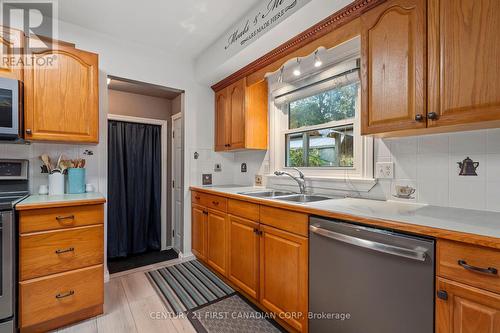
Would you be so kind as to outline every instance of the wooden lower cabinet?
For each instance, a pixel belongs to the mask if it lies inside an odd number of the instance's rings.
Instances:
[[[500,295],[438,277],[437,282],[437,287],[438,293],[442,296],[436,298],[436,333],[500,333]]]
[[[206,224],[207,232],[206,230],[207,242],[206,261],[210,266],[224,276],[226,275],[227,243],[227,216],[225,213],[212,210],[208,210],[206,217]]]
[[[259,223],[240,217],[229,215],[229,226],[228,249],[229,254],[228,265],[228,279],[250,296],[258,300],[259,280],[259,237],[258,233],[259,229]]]
[[[21,202],[16,208],[19,212],[19,312],[19,327],[21,332],[45,332],[102,314],[104,299],[104,221],[103,208],[104,198],[94,200],[90,203],[77,202],[64,203],[60,206],[48,205],[23,206]]]
[[[206,211],[204,207],[196,205],[192,205],[192,251],[199,259],[204,261],[206,258]]]
[[[229,281],[234,287],[253,299],[260,307],[277,315],[278,321],[287,325],[287,329],[307,333],[308,289],[308,239],[303,227],[307,224],[308,214],[301,214],[257,204],[228,200],[228,205],[218,204],[219,210],[208,205],[213,201],[224,203],[224,198],[210,196],[210,200],[204,200],[204,194],[194,193],[192,208],[192,251],[195,256]],[[290,223],[277,224],[278,220],[288,221]]]
[[[271,311],[278,314],[280,318],[297,330],[302,332],[307,331],[308,285],[308,239],[303,237],[271,227],[261,225],[260,229],[262,233],[260,241],[260,295],[259,299],[261,304]]]

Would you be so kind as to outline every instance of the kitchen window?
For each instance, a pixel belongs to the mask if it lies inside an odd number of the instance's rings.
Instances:
[[[287,104],[288,110],[288,130],[285,134],[286,148],[286,167],[354,167],[354,125],[359,86],[359,80],[315,95],[295,100]]]
[[[298,79],[290,70],[276,73],[270,79],[271,94],[270,105],[271,110],[270,155],[270,167],[271,171],[297,167],[309,178],[344,183],[346,179],[366,182],[373,179],[373,139],[360,136],[360,104],[361,88],[359,68],[359,54],[320,69],[309,66]],[[303,60],[303,64],[308,60]]]

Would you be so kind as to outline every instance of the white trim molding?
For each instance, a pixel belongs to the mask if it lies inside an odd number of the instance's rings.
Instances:
[[[167,247],[167,195],[168,187],[167,183],[168,155],[168,120],[154,119],[112,114],[108,114],[106,119],[111,120],[144,124],[157,125],[161,126],[161,162],[162,164],[161,173],[162,180],[161,189],[161,249],[166,251]]]

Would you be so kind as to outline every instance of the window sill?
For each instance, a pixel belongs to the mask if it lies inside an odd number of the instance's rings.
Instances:
[[[308,190],[314,192],[327,190],[345,191],[368,192],[377,184],[377,180],[373,178],[341,177],[308,176],[306,174],[306,185]],[[287,176],[277,176],[273,174],[265,175],[267,182],[267,186],[273,187],[271,186],[285,187],[289,189],[297,189],[297,184],[294,180]]]

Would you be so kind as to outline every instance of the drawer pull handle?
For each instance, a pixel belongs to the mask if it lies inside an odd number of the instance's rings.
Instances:
[[[60,299],[72,296],[76,293],[72,290],[69,291],[64,293],[60,293],[55,296],[56,299]]]
[[[65,221],[66,220],[73,220],[70,222],[73,222],[75,217],[74,215],[69,215],[67,216],[57,216],[56,219],[60,223]]]
[[[216,206],[220,205],[219,204],[219,202],[215,201],[211,202]]]
[[[195,196],[196,201],[197,200],[200,200],[200,197],[199,196]]]
[[[465,269],[471,271],[484,274],[492,275],[496,275],[498,274],[498,270],[496,268],[490,267],[486,268],[482,268],[474,266],[468,265],[466,261],[462,260],[458,260],[458,265],[459,265]]]
[[[72,247],[65,249],[59,249],[54,252],[57,254],[61,254],[70,252],[74,252],[75,249]]]

